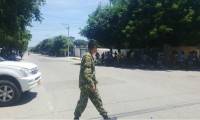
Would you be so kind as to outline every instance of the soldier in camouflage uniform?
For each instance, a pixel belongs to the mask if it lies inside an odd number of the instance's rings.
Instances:
[[[75,118],[73,119],[78,120],[81,115],[85,109],[87,105],[88,99],[89,97],[90,99],[100,114],[101,115],[102,115],[104,119],[114,119],[107,116],[107,113],[103,107],[103,106],[100,95],[96,86],[96,84],[99,82],[96,80],[95,73],[95,64],[94,59],[92,55],[97,52],[97,41],[93,40],[91,40],[90,42],[89,40],[88,46],[89,52],[85,53],[83,57],[82,58],[80,71],[79,80],[79,87],[81,91],[80,96],[80,98],[78,102],[74,113],[75,117]]]

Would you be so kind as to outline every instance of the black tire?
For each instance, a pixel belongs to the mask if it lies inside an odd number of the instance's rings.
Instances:
[[[18,101],[21,96],[21,92],[22,93],[18,86],[12,82],[8,80],[0,80],[0,106],[3,107],[12,105]],[[2,90],[6,90],[7,92],[11,92],[9,93],[3,92]],[[4,97],[3,95],[4,93]],[[9,94],[9,98],[8,96]],[[8,95],[5,95],[6,94]]]

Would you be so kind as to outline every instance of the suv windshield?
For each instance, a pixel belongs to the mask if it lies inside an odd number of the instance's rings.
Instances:
[[[3,61],[5,61],[5,59],[1,57],[0,58],[0,62]]]

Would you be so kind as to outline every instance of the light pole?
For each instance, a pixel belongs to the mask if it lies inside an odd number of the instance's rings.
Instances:
[[[69,56],[69,24],[65,24],[61,23],[66,27],[67,30],[68,28],[68,58]],[[68,25],[68,27],[65,26]]]
[[[69,56],[69,23],[68,25],[68,58]]]

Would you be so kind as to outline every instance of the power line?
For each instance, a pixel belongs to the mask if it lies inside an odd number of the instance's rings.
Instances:
[[[56,30],[63,30],[65,28],[61,27],[60,28],[52,29],[54,30],[47,28],[46,29],[44,28],[45,29],[41,28],[36,29],[38,28],[34,29],[31,30],[35,31],[34,30],[40,31],[41,29],[41,31],[46,30],[46,31],[48,30],[53,31],[50,33],[54,34],[52,33]],[[70,28],[73,29],[78,29],[80,27],[72,27],[74,28]]]
[[[54,29],[59,28],[64,28],[61,26],[35,26],[37,27],[26,28],[29,29],[52,29],[50,28]],[[82,25],[85,25],[87,23],[85,23],[81,24],[71,25],[73,27],[78,27]]]
[[[89,14],[87,12],[96,7],[98,6],[93,6],[95,7],[92,7],[83,13],[79,15],[81,16],[73,17],[73,19],[70,19],[74,21],[74,19],[78,19],[86,15],[87,14]],[[100,3],[104,1],[106,0],[102,0]]]
[[[52,15],[44,14],[42,15],[45,15],[57,18],[66,19],[66,18],[61,17]]]
[[[68,28],[68,57],[69,57],[69,24],[64,24],[63,24],[66,28],[67,30]],[[68,27],[66,26],[67,25],[68,25]]]
[[[98,0],[94,0],[92,3],[82,10],[77,14],[71,18],[75,17],[86,9],[91,5],[97,1]],[[46,14],[42,14],[45,15],[53,17],[62,19],[66,19],[67,21],[67,18],[65,18],[57,16]]]
[[[34,26],[29,28],[38,27],[60,27],[62,25],[32,25]],[[85,22],[81,22],[83,23],[71,24],[70,25],[74,26],[83,24]]]
[[[86,10],[86,12],[82,14],[81,15],[76,17],[70,20],[74,20],[80,18],[81,18],[87,14],[88,14]],[[88,11],[94,8],[94,7],[88,10]],[[95,7],[96,7],[96,6],[95,5]]]
[[[98,0],[94,0],[94,1],[81,11],[74,16],[70,18],[72,19],[77,16],[81,13],[85,11],[83,10],[85,10],[91,5],[97,1]]]
[[[60,23],[50,23],[48,24],[42,24],[32,25],[35,26],[53,26],[60,25]],[[84,23],[82,22],[80,23],[70,23],[73,24],[79,24]]]
[[[85,16],[87,13],[89,15],[88,11],[92,10],[94,8],[98,6],[95,6],[89,9],[79,16],[78,16],[70,20],[72,21],[76,21],[76,19],[80,19],[78,18]],[[102,0],[100,3],[104,1],[105,0]],[[91,12],[90,14],[92,14]],[[88,16],[87,15],[87,17],[88,17]],[[86,21],[85,22],[86,24]]]
[[[58,29],[53,29],[55,30],[50,30],[52,31],[48,34],[51,34],[56,30]],[[70,25],[71,25],[71,24],[70,23]]]
[[[77,15],[81,15],[81,17],[84,16],[85,14],[89,14],[87,13],[89,10],[93,9],[94,7],[97,7],[97,6],[91,7],[88,9],[89,6],[96,2],[97,0],[95,0],[89,5],[84,9],[75,15],[75,16],[71,17],[71,19],[68,19],[68,23],[70,23],[70,26],[72,23],[69,22],[75,19],[80,18],[80,16]],[[54,17],[60,18],[60,17],[54,16]],[[105,0],[103,0],[101,2]],[[86,21],[84,23],[86,23]],[[64,19],[62,18],[62,19]],[[87,9],[87,10],[86,9]],[[86,10],[86,11],[85,10]],[[53,30],[52,30],[53,31]]]

